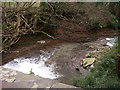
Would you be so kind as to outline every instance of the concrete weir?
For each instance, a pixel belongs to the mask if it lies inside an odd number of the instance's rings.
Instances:
[[[54,88],[76,88],[76,87],[69,85],[61,83],[58,82],[58,81],[50,79],[44,78],[38,76],[26,74],[13,70],[4,68],[2,67],[0,67],[0,72],[3,72],[0,74],[0,78],[2,81],[2,86],[0,87],[1,89],[4,88],[49,88],[47,89]]]

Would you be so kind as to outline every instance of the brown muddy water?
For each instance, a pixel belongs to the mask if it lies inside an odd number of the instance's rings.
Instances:
[[[9,51],[5,54],[3,54],[3,59],[2,61],[3,67],[12,69],[25,73],[29,74],[32,72],[36,75],[45,78],[55,79],[63,83],[70,84],[72,84],[72,79],[78,77],[79,77],[83,74],[88,74],[89,72],[81,67],[81,59],[82,61],[85,57],[86,59],[86,54],[88,54],[88,52],[94,51],[100,47],[105,47],[110,38],[106,37],[97,37],[90,40],[92,41],[86,42],[74,42],[63,40],[57,39],[59,40],[54,40],[47,38],[44,36],[38,34],[36,35],[29,35],[21,37],[20,41],[11,47]],[[92,48],[89,46],[93,45]],[[114,36],[111,37],[114,38]],[[97,46],[99,47],[96,47]]]

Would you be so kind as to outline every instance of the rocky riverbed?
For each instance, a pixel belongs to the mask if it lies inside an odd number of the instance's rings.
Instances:
[[[60,43],[56,45],[54,45],[46,49],[41,50],[41,49],[28,52],[24,55],[18,58],[16,58],[4,65],[2,67],[11,69],[19,71],[24,73],[36,75],[41,77],[44,78],[54,79],[60,82],[68,84],[72,84],[72,81],[71,81],[74,77],[78,77],[82,74],[87,74],[91,72],[87,69],[85,67],[89,65],[91,66],[92,64],[92,68],[94,67],[93,65],[96,60],[96,58],[100,56],[100,53],[106,51],[104,50],[109,49],[115,45],[115,41],[118,39],[115,37],[112,38],[100,38],[96,40],[88,42],[82,43],[68,42]],[[1,79],[4,81],[13,81],[16,79],[14,78],[10,79]],[[85,62],[86,64],[84,67],[81,63],[85,61],[86,57],[88,61]],[[42,42],[46,43],[45,39],[41,41],[39,41],[39,44],[44,44],[40,42]],[[16,73],[14,72],[10,72],[13,73],[9,75],[12,75]],[[6,77],[7,74],[6,74],[2,76],[5,77]],[[91,63],[91,57],[92,59],[93,61]],[[94,61],[93,58],[95,59]],[[3,71],[4,73],[4,70]]]

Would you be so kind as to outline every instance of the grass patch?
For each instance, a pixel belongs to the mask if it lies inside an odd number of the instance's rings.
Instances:
[[[77,78],[73,79],[73,85],[84,88],[120,88],[120,81],[118,81],[116,69],[116,64],[115,62],[117,54],[117,49],[118,48],[114,47],[112,49],[99,58],[98,57],[98,62],[96,63],[94,68],[93,68],[91,73],[90,74],[86,76],[82,76],[79,78]]]

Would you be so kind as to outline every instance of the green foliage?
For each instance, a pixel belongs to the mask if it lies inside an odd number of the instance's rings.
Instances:
[[[111,15],[113,20],[113,22],[108,23],[108,26],[112,28],[120,28],[120,26],[119,17],[115,16],[116,15]]]
[[[46,10],[44,9],[49,9],[49,4],[46,2],[41,2],[40,4],[40,8]]]
[[[107,2],[96,2],[96,7],[99,6],[103,5],[107,5]]]
[[[111,21],[109,21],[107,25],[103,26],[101,23],[97,22],[94,25],[95,28],[102,28],[102,27],[120,28],[120,23],[119,23],[120,18],[119,17],[117,17],[117,14],[119,11],[116,10],[118,6],[119,8],[120,2],[103,2],[101,1],[96,3],[96,7],[98,7],[98,6],[109,6],[109,8],[112,15],[111,16],[113,20]],[[115,14],[114,16],[113,14]],[[111,8],[111,7],[113,7]],[[111,9],[112,9],[112,10]],[[114,12],[114,13],[113,12]],[[113,14],[112,13],[113,13]]]
[[[102,28],[107,27],[107,24],[105,23],[103,23],[103,19],[105,18],[102,19],[98,17],[94,17],[92,20],[92,27],[95,28]]]
[[[95,28],[105,28],[106,27],[113,28],[117,29],[115,28],[120,28],[120,26],[119,17],[116,16],[112,14],[111,16],[112,18],[111,22],[107,23],[101,23],[102,21],[102,19],[98,18],[97,17],[92,20],[93,25],[91,25]]]
[[[117,54],[117,49],[115,46],[112,50],[104,54],[104,56],[102,56],[99,60],[99,61],[92,70],[92,71],[89,75],[85,76],[80,76],[82,77],[78,78],[73,79],[73,85],[82,87],[83,88],[120,88],[120,82],[118,81],[116,69],[115,65],[115,61]]]
[[[97,22],[93,24],[93,27],[96,28],[103,28],[105,26],[103,26],[98,22]]]
[[[30,75],[34,75],[34,73],[31,68],[30,73]]]

